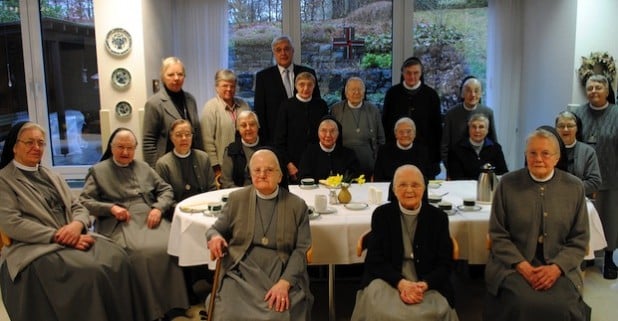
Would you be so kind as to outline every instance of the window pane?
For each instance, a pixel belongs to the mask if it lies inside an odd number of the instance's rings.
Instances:
[[[424,82],[435,89],[440,96],[442,111],[444,113],[460,101],[459,88],[461,80],[467,75],[474,75],[482,82],[485,89],[486,77],[486,61],[488,8],[487,0],[416,0],[414,16],[414,55],[420,58],[424,66]]]
[[[255,74],[260,70],[274,64],[271,46],[272,40],[277,36],[281,35],[282,26],[281,22],[282,10],[282,0],[228,0],[229,38],[229,67],[236,73],[238,86],[236,95],[244,99],[252,108],[254,95],[253,87]]]
[[[381,109],[386,91],[391,87],[392,43],[392,1],[362,0],[338,0],[334,1],[316,0],[301,0],[302,40],[302,62],[315,69],[319,79],[320,91],[329,106],[342,99],[342,90],[347,79],[352,76],[359,76],[364,80],[366,87],[367,99],[375,104]]]
[[[19,1],[0,1],[0,34],[2,35],[0,39],[0,153],[2,151],[6,137],[12,125],[18,121],[28,119],[28,112],[22,42],[22,37],[20,21],[19,5]]]
[[[40,5],[43,51],[51,143],[53,166],[72,165],[87,165],[96,163],[101,155],[99,111],[100,107],[96,53],[93,10],[92,0],[41,0]],[[102,75],[102,79],[109,79],[110,75]]]

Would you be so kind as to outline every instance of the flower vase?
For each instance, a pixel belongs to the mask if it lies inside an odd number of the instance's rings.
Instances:
[[[352,198],[352,196],[349,190],[349,185],[347,184],[341,184],[341,189],[338,195],[338,199],[339,203],[344,204],[346,204],[350,202]]]

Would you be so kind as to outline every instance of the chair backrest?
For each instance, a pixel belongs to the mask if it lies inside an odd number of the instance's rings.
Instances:
[[[359,238],[357,242],[356,249],[356,253],[358,257],[361,257],[363,252],[367,247],[367,245],[369,238],[371,234],[371,230],[366,230],[368,231],[363,232]],[[453,247],[453,251],[452,256],[453,260],[458,260],[460,254],[459,249],[459,245],[457,240],[451,236],[450,238],[452,242]]]
[[[12,242],[11,238],[7,236],[4,232],[0,231],[0,249],[1,249],[5,246],[9,246],[13,243]]]
[[[357,257],[361,257],[363,252],[367,247],[369,236],[370,238],[371,230],[369,229],[362,233],[357,242],[356,249],[356,251]]]

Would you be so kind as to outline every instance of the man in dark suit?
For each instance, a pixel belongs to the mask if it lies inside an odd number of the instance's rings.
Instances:
[[[254,105],[254,110],[260,120],[261,127],[259,137],[266,142],[271,142],[274,138],[278,112],[281,103],[289,98],[293,97],[296,93],[294,86],[295,80],[295,76],[306,71],[312,73],[317,78],[315,71],[307,67],[293,64],[293,60],[294,50],[291,39],[287,36],[281,36],[274,39],[271,45],[274,56],[277,64],[259,71],[256,75]],[[315,86],[312,96],[314,98],[320,98],[319,86]],[[286,89],[286,77],[289,87]]]

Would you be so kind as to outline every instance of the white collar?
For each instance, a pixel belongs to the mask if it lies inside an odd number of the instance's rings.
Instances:
[[[477,147],[482,147],[484,144],[484,140],[479,143],[475,142],[470,138],[469,137],[469,141],[472,146]]]
[[[34,167],[25,165],[18,162],[17,160],[13,159],[13,163],[17,168],[25,171],[32,172],[38,171],[39,167],[39,163],[35,166]]]
[[[124,165],[117,162],[113,157],[113,156],[111,158],[112,160],[117,166],[122,167],[128,167],[131,163]]]
[[[256,195],[260,198],[266,200],[270,200],[276,198],[278,195],[279,190],[279,186],[277,186],[274,192],[270,194],[266,195],[261,193],[256,189]]]
[[[172,151],[174,155],[178,157],[179,158],[186,158],[190,156],[191,154],[191,149],[189,149],[189,150],[186,154],[182,154],[178,153],[174,148]]]
[[[472,107],[467,107],[465,102],[462,103],[462,104],[465,110],[469,111],[473,111],[474,110],[478,107],[478,103]]]
[[[606,109],[609,105],[609,102],[605,102],[607,103],[603,106],[597,107],[598,106],[593,106],[593,105],[589,103],[589,107],[594,110],[602,110]]]
[[[402,150],[408,150],[412,148],[413,146],[413,141],[409,146],[405,147],[399,144],[401,143],[397,142],[396,143],[397,147]]]
[[[245,142],[241,137],[241,140],[242,144],[247,147],[252,147],[256,146],[259,142],[259,136],[258,136],[255,142],[250,144],[250,143]]]
[[[290,64],[287,68],[280,65],[277,65],[280,75],[281,73],[282,75],[285,70],[289,70],[290,73],[293,73],[293,64]]]
[[[348,100],[347,102],[347,106],[353,109],[360,109],[358,108],[362,107],[364,101],[362,99],[359,104],[355,105],[352,105]]]
[[[423,81],[419,81],[416,85],[412,86],[408,86],[405,82],[404,80],[402,83],[404,87],[405,88],[409,90],[413,90],[417,89],[421,86],[422,82]]]
[[[422,206],[422,201],[421,201],[416,209],[412,209],[412,210],[404,208],[401,204],[402,203],[399,203],[399,207],[401,211],[404,215],[408,215],[415,216],[419,214]]]
[[[335,148],[336,147],[336,143],[334,144],[332,148],[329,149],[324,147],[321,142],[319,144],[321,149],[325,152],[328,153],[332,152]]]
[[[555,173],[555,168],[547,177],[547,178],[542,179],[535,176],[529,171],[529,174],[534,181],[537,182],[546,182],[552,179]]]
[[[575,141],[573,143],[569,145],[565,145],[565,148],[570,149],[574,147],[575,147],[576,143],[577,145],[577,140],[573,140]]]
[[[311,96],[307,99],[301,98],[299,94],[297,92],[296,97],[297,99],[302,102],[307,103],[311,101],[312,100],[312,96]]]

